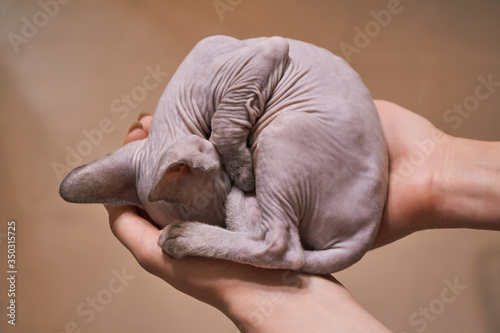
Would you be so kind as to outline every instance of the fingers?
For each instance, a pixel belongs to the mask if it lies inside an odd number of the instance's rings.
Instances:
[[[170,267],[168,262],[169,258],[163,254],[162,250],[157,244],[161,231],[158,229],[147,220],[139,216],[135,208],[131,206],[121,206],[105,205],[105,208],[108,210],[109,216],[110,227],[113,233],[119,240],[134,256],[143,268],[156,275],[163,275],[167,274]],[[162,270],[161,274],[158,270]]]
[[[138,122],[139,120],[142,124],[144,129],[147,134],[149,133],[150,126],[152,121],[152,115],[148,113],[144,112],[142,112],[138,117]]]
[[[124,145],[130,143],[130,142],[144,139],[148,136],[147,135],[143,129],[142,124],[138,121],[137,121],[132,124],[126,137],[124,141]]]
[[[109,215],[110,227],[113,233],[120,241],[134,256],[141,265],[148,271],[155,274],[159,267],[167,270],[169,266],[163,262],[168,258],[162,254],[161,248],[156,244],[161,231],[156,228],[153,224],[146,219],[140,216],[136,208],[129,206],[123,206],[105,205]],[[152,120],[152,115],[145,113],[141,113],[137,121],[132,124],[124,141],[125,144],[138,140],[144,139],[148,136]]]
[[[163,253],[158,243],[158,239],[162,231],[153,226],[149,221],[139,216],[135,208],[130,206],[120,206],[104,205],[109,214],[110,227],[113,233],[120,241],[134,256],[140,265],[148,272],[159,277],[164,280],[175,288],[209,304],[213,304],[214,300],[221,296],[216,294],[224,280],[219,278],[230,270],[232,266],[237,268],[233,272],[237,279],[241,279],[245,270],[243,265],[217,260],[208,260],[199,258],[189,257],[182,260],[175,260]],[[200,272],[204,272],[202,277]]]
[[[140,113],[138,120],[133,123],[129,129],[128,133],[124,141],[124,144],[127,144],[133,141],[140,140],[147,138],[152,120],[152,116],[146,113]]]

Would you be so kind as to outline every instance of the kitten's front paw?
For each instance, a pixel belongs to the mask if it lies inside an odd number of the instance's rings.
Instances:
[[[187,245],[189,243],[187,240],[187,222],[177,222],[171,224],[164,228],[159,238],[158,243],[164,253],[176,259],[180,259],[186,257],[189,253],[189,249]]]

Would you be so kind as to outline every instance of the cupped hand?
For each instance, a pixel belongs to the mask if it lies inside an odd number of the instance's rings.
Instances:
[[[365,318],[364,324],[358,327],[361,332],[367,330],[365,325],[373,325],[373,331],[386,331],[381,324],[363,310],[340,284],[330,276],[317,276],[277,270],[268,270],[228,261],[191,257],[180,260],[175,260],[164,254],[157,243],[161,231],[148,221],[147,214],[135,207],[106,205],[109,215],[110,226],[114,234],[131,252],[143,268],[164,280],[177,289],[217,308],[242,327],[249,331],[260,331],[262,327],[251,329],[253,325],[271,325],[279,323],[280,327],[290,326],[296,328],[303,324],[310,329],[311,322],[306,314],[305,321],[294,322],[287,311],[269,315],[274,319],[256,324],[252,319],[251,308],[263,293],[279,293],[292,307],[290,311],[300,311],[318,318],[315,322],[343,325],[357,323],[360,318]],[[375,101],[379,113],[388,147],[389,161],[389,185],[388,198],[377,237],[372,248],[390,243],[415,231],[434,227],[436,216],[436,202],[440,199],[435,192],[435,180],[442,178],[450,150],[452,139],[434,127],[430,122],[414,113],[390,102]],[[147,138],[152,119],[148,114],[133,124],[124,143]],[[323,308],[329,309],[336,305],[336,311],[321,312]],[[343,306],[338,306],[340,299]],[[280,321],[279,314],[284,314]],[[271,329],[276,332],[277,326]]]
[[[228,313],[235,307],[232,303],[236,293],[247,288],[252,289],[255,284],[279,284],[284,272],[276,270],[266,270],[247,265],[227,261],[203,258],[190,257],[179,260],[175,260],[164,254],[157,244],[161,231],[148,221],[146,213],[135,207],[125,206],[104,205],[109,215],[110,226],[113,233],[134,256],[142,267],[149,272],[161,278],[177,289],[202,301],[214,306],[227,314],[230,318],[235,316]],[[141,140],[147,138],[152,119],[150,115],[143,116],[132,125],[128,134],[125,139],[124,144],[137,140]],[[238,287],[232,289],[232,285]]]
[[[110,226],[114,234],[130,251],[144,269],[164,280],[176,289],[217,308],[233,321],[241,332],[279,332],[302,331],[329,332],[334,328],[352,332],[390,332],[383,325],[361,307],[343,286],[330,275],[324,276],[311,275],[288,271],[264,269],[228,261],[194,257],[188,257],[181,260],[175,260],[164,254],[157,244],[161,231],[148,221],[145,213],[134,207],[105,205],[109,215]],[[124,143],[147,138],[152,117],[146,115],[133,125]]]
[[[433,192],[433,182],[442,167],[443,156],[447,155],[450,137],[440,131],[424,118],[393,103],[375,100],[388,146],[389,160],[389,186],[388,197],[378,234],[373,246],[375,248],[390,243],[415,231],[433,227],[433,209],[436,198]],[[142,266],[152,273],[161,277],[175,287],[185,292],[192,293],[191,289],[200,291],[195,297],[206,300],[213,298],[211,287],[201,292],[198,288],[196,279],[192,281],[185,277],[196,276],[195,271],[205,271],[200,268],[205,267],[217,277],[223,270],[225,274],[233,267],[236,272],[244,272],[241,277],[246,276],[248,270],[259,271],[257,269],[242,265],[220,261],[210,260],[198,258],[191,258],[179,261],[173,260],[164,254],[156,243],[161,231],[148,222],[144,213],[133,207],[122,207],[106,205],[110,219],[111,228],[120,241],[132,252]],[[147,138],[152,119],[151,115],[145,115],[133,124],[123,144]],[[173,271],[184,278],[176,279]]]
[[[224,313],[244,332],[273,332],[306,331],[329,332],[334,328],[352,332],[389,332],[386,328],[362,308],[342,286],[331,276],[318,276],[278,270],[268,270],[228,261],[190,257],[180,260],[175,260],[164,254],[157,243],[161,231],[148,221],[146,213],[134,207],[106,205],[112,231],[147,271],[161,278],[177,289],[217,308]],[[395,241],[416,231],[430,228],[461,227],[500,230],[500,190],[497,185],[500,179],[500,142],[485,142],[456,138],[446,135],[421,116],[390,102],[375,101],[387,142],[389,159],[389,181],[388,196],[378,234],[372,248],[379,247]],[[152,118],[146,115],[133,125],[124,143],[147,138]],[[276,306],[282,303],[287,304],[285,308],[266,313],[266,321],[260,317],[261,311],[257,305],[270,299],[278,300]]]

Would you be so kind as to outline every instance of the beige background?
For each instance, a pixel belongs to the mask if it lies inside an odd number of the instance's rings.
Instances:
[[[85,139],[81,131],[96,129],[103,118],[111,119],[113,131],[103,135],[102,143],[93,145],[83,162],[88,162],[119,147],[129,125],[142,110],[152,112],[170,76],[196,42],[208,35],[225,34],[239,38],[280,35],[314,43],[342,56],[341,43],[355,44],[355,28],[375,27],[370,11],[384,10],[395,0],[367,1],[302,1],[220,0],[231,8],[219,17],[212,0],[196,1],[135,1],[131,0],[75,1],[64,4],[45,23],[41,5],[35,0],[1,0],[0,33],[0,189],[0,268],[6,272],[6,244],[7,220],[14,219],[18,224],[17,262],[19,271],[17,285],[17,326],[6,325],[6,280],[0,278],[0,332],[63,332],[74,323],[81,332],[237,332],[232,323],[216,310],[178,292],[157,278],[145,273],[109,231],[105,210],[99,206],[82,206],[65,203],[57,194],[59,179],[52,166],[54,162],[66,164],[67,147],[74,149]],[[450,134],[484,140],[500,140],[500,87],[455,129],[443,118],[446,110],[474,94],[480,76],[500,81],[500,2],[496,0],[456,1],[402,0],[390,23],[373,31],[369,43],[352,55],[351,64],[361,75],[375,98],[393,101],[419,113]],[[395,332],[416,332],[420,326],[410,326],[409,317],[421,307],[438,306],[442,290],[455,279],[467,288],[426,327],[425,332],[500,332],[500,233],[462,230],[443,230],[422,232],[370,253],[358,264],[336,275],[372,314]],[[140,86],[149,66],[157,67],[171,74],[123,119],[111,110],[114,100]],[[122,291],[112,294],[108,285],[113,278],[113,270],[133,276]],[[42,26],[21,44],[14,46],[8,39],[23,35],[23,26],[35,19]],[[99,296],[107,303],[92,319],[86,299]]]

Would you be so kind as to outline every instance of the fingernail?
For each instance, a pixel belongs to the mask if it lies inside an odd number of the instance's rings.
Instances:
[[[152,116],[152,114],[145,112],[141,112],[138,117],[138,121],[139,121],[143,118],[147,116]]]
[[[141,122],[139,121],[135,121],[130,127],[128,131],[128,133],[129,133],[135,129],[139,128],[142,129],[143,129],[143,126]]]

